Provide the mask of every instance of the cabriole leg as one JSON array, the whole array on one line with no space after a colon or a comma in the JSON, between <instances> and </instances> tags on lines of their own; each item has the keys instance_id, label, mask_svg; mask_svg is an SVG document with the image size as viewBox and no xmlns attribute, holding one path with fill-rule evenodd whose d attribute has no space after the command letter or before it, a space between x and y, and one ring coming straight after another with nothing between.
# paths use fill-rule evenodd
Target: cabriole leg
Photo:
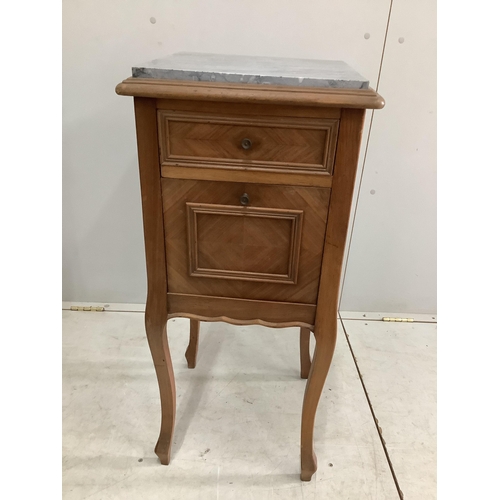
<instances>
[{"instance_id":1,"label":"cabriole leg","mask_svg":"<svg viewBox=\"0 0 500 500\"><path fill-rule=\"evenodd\" d=\"M302 415L301 440L301 480L306 481L310 481L317 468L317 463L313 445L314 425L317 407L321 394L329 369L334 352L336 337L336 320L328 331L322 331L315 328L316 346L305 391Z\"/></svg>"},{"instance_id":2,"label":"cabriole leg","mask_svg":"<svg viewBox=\"0 0 500 500\"><path fill-rule=\"evenodd\" d=\"M155 452L163 465L168 465L170 461L170 456L173 433L175 421L176 405L176 395L174 374L169 350L166 325L167 321L166 315L155 317L148 313L148 309L146 309L146 331L159 385L161 405L161 423L160 434L155 448Z\"/></svg>"},{"instance_id":3,"label":"cabriole leg","mask_svg":"<svg viewBox=\"0 0 500 500\"><path fill-rule=\"evenodd\" d=\"M200 321L192 319L190 321L190 337L189 344L186 350L185 355L188 364L188 368L195 368L196 364L198 348Z\"/></svg>"}]
</instances>

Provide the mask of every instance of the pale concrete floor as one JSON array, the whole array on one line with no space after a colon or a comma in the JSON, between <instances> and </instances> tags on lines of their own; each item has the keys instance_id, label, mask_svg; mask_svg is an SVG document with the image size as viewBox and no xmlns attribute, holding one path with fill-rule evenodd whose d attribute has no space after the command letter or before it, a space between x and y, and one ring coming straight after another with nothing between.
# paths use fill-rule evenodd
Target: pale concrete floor
<instances>
[{"instance_id":1,"label":"pale concrete floor","mask_svg":"<svg viewBox=\"0 0 500 500\"><path fill-rule=\"evenodd\" d=\"M305 381L299 378L299 328L277 330L260 327L236 327L221 323L202 323L197 368L189 371L183 355L189 338L189 321L182 319L169 320L168 330L177 388L177 417L171 465L161 466L153 450L157 438L160 412L158 390L143 326L144 314L131 312L63 312L63 496L65 500L82 499L264 499L400 499L395 481L341 323L335 355L317 413L315 436L318 470L309 484L300 481L300 416ZM380 426L396 479L406 500L436 499L436 323L399 324L360 319L343 321L374 412Z\"/></svg>"}]
</instances>

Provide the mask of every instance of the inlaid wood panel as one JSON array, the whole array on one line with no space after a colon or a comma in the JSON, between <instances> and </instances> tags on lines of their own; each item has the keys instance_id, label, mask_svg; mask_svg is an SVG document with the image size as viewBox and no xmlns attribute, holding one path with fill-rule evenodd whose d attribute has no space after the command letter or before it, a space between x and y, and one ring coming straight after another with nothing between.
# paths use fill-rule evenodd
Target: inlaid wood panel
<instances>
[{"instance_id":1,"label":"inlaid wood panel","mask_svg":"<svg viewBox=\"0 0 500 500\"><path fill-rule=\"evenodd\" d=\"M330 190L326 188L186 180L162 178L162 186L169 292L176 293L315 304L317 297ZM189 210L208 206L209 211L221 211L216 215L201 211L198 215L197 228L193 229L193 214L189 215ZM193 259L194 242L190 243L188 228L192 231L191 238L196 234L199 242L196 252L197 263ZM240 205L240 197L247 193L249 201L247 208ZM207 276L207 272L199 269L220 273L217 277ZM205 275L196 275L197 270Z\"/></svg>"},{"instance_id":2,"label":"inlaid wood panel","mask_svg":"<svg viewBox=\"0 0 500 500\"><path fill-rule=\"evenodd\" d=\"M162 165L175 165L201 162L207 166L231 165L237 167L243 165L250 168L269 168L281 170L331 172L337 135L338 119L301 119L289 117L268 117L262 118L254 116L240 117L177 111L158 110L161 157Z\"/></svg>"},{"instance_id":3,"label":"inlaid wood panel","mask_svg":"<svg viewBox=\"0 0 500 500\"><path fill-rule=\"evenodd\" d=\"M228 206L224 205L187 203L188 247L190 262L190 276L295 284L297 283L303 211L242 206Z\"/></svg>"}]
</instances>

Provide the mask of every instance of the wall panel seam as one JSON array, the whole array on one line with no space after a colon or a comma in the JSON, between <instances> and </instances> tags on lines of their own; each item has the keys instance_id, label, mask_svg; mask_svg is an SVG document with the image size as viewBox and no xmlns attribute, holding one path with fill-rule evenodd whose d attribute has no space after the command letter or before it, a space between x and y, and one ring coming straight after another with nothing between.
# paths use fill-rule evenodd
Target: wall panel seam
<instances>
[{"instance_id":1,"label":"wall panel seam","mask_svg":"<svg viewBox=\"0 0 500 500\"><path fill-rule=\"evenodd\" d=\"M363 156L360 178L356 195L356 199L354 208L352 211L352 217L351 230L349 235L349 239L345 253L342 282L339 297L339 309L342 302L344 288L348 265L350 251L355 225L357 211L364 173L367 154L370 142L371 132L373 121L374 113L372 109L368 133L367 140ZM387 38L389 29L392 10L394 0L391 0L389 8L388 16L382 51L377 81L375 90L378 92L385 53Z\"/></svg>"}]
</instances>

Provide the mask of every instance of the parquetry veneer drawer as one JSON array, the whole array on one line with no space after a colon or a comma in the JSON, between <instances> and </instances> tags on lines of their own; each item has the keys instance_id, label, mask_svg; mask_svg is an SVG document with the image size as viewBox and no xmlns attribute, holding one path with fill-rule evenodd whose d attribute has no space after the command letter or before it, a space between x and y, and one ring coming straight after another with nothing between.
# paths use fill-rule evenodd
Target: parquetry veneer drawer
<instances>
[{"instance_id":1,"label":"parquetry veneer drawer","mask_svg":"<svg viewBox=\"0 0 500 500\"><path fill-rule=\"evenodd\" d=\"M337 138L338 120L321 118L265 117L252 116L238 117L230 115L159 110L158 112L161 159L163 165L195 164L203 163L207 166L217 166L224 165L238 167L331 172Z\"/></svg>"}]
</instances>

